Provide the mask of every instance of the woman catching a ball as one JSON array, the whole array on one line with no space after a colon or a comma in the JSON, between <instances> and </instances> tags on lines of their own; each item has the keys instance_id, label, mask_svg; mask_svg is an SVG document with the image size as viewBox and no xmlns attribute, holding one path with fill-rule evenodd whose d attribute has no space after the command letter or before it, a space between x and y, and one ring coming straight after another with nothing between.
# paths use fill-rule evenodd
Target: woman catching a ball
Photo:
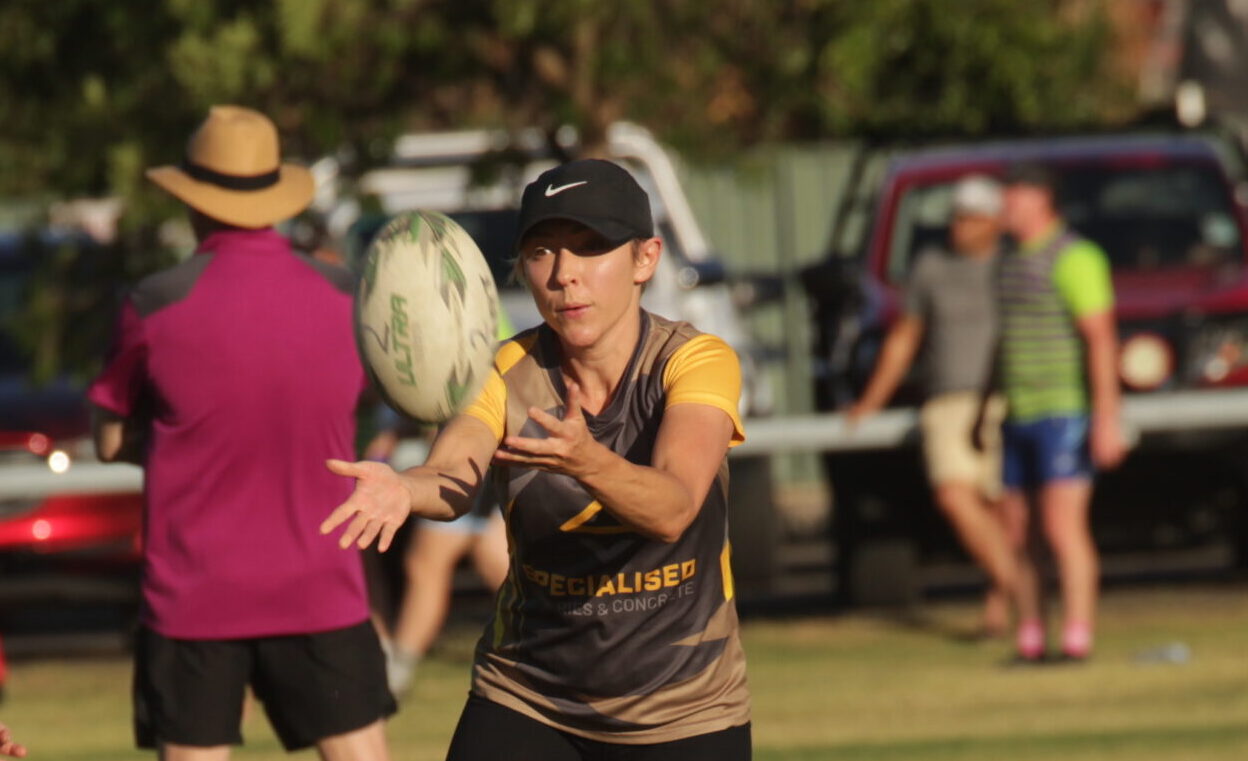
<instances>
[{"instance_id":1,"label":"woman catching a ball","mask_svg":"<svg viewBox=\"0 0 1248 761\"><path fill-rule=\"evenodd\" d=\"M509 573L497 597L496 613L477 646L470 695L449 749L449 760L614 758L733 761L750 758L749 698L733 593L727 536L727 450L744 439L737 408L740 385L739 361L723 340L644 311L640 304L643 286L653 275L662 253L646 194L626 170L603 160L581 160L550 169L525 189L520 214L517 271L529 287L545 323L501 345L483 393L442 430L425 465L398 473L382 463L330 461L332 471L358 480L353 495L322 524L323 533L345 525L339 544L387 548L396 530L410 514L447 521L467 511L491 464L505 510L510 549Z\"/></svg>"}]
</instances>

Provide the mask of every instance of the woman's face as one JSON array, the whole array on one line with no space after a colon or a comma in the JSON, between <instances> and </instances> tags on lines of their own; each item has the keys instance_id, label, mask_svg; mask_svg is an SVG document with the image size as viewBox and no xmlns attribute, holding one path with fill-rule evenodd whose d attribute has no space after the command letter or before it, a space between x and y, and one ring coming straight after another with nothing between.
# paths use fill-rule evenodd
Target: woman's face
<instances>
[{"instance_id":1,"label":"woman's face","mask_svg":"<svg viewBox=\"0 0 1248 761\"><path fill-rule=\"evenodd\" d=\"M661 252L661 242L656 238L630 242L614 248L599 234L582 224L568 220L551 220L537 225L525 236L520 248L520 268L543 318L567 346L584 348L596 345L619 326L636 320L640 302L641 285L652 277Z\"/></svg>"}]
</instances>

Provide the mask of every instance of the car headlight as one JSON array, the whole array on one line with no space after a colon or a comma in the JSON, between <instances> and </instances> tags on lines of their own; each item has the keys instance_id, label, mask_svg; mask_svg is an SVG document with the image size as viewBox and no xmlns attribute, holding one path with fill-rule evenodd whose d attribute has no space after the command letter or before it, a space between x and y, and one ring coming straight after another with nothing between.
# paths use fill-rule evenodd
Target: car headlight
<instances>
[{"instance_id":1,"label":"car headlight","mask_svg":"<svg viewBox=\"0 0 1248 761\"><path fill-rule=\"evenodd\" d=\"M53 473L62 474L69 470L71 463L71 459L68 453L62 450L55 450L48 456L47 461L48 467Z\"/></svg>"},{"instance_id":2,"label":"car headlight","mask_svg":"<svg viewBox=\"0 0 1248 761\"><path fill-rule=\"evenodd\" d=\"M1237 323L1208 325L1201 330L1194 344L1192 359L1192 371L1197 381L1214 384L1221 383L1248 364L1248 325Z\"/></svg>"},{"instance_id":3,"label":"car headlight","mask_svg":"<svg viewBox=\"0 0 1248 761\"><path fill-rule=\"evenodd\" d=\"M1175 367L1174 353L1169 343L1159 335L1151 333L1139 333L1126 340L1121 347L1119 359L1119 373L1122 380L1128 387L1141 391L1155 390L1170 379Z\"/></svg>"}]
</instances>

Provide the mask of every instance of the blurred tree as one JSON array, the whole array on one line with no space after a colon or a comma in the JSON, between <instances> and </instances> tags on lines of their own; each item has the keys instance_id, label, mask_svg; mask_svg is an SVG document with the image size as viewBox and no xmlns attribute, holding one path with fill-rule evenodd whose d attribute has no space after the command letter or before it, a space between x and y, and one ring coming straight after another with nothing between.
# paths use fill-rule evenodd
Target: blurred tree
<instances>
[{"instance_id":1,"label":"blurred tree","mask_svg":"<svg viewBox=\"0 0 1248 761\"><path fill-rule=\"evenodd\" d=\"M953 8L943 0L734 0L719 3L696 0L155 0L121 4L105 0L9 0L0 7L0 109L7 116L0 140L0 195L51 191L61 194L121 193L134 201L144 165L176 159L185 136L212 102L238 102L272 114L294 154L308 157L351 144L367 159L385 151L385 139L401 128L442 128L481 124L556 127L567 122L581 127L592 144L610 121L628 116L687 146L733 146L767 140L808 139L861 134L967 133L1060 127L1097 121L1121 112L1125 91L1105 73L1110 34L1098 4L1089 0L962 0Z\"/></svg>"},{"instance_id":2,"label":"blurred tree","mask_svg":"<svg viewBox=\"0 0 1248 761\"><path fill-rule=\"evenodd\" d=\"M127 277L118 267L135 259L121 256L116 246L101 246L84 235L27 235L6 242L5 259L0 284L8 298L17 297L17 301L0 303L0 372L11 373L21 368L28 381L37 387L65 376L76 382L85 381L109 342L117 309L116 288Z\"/></svg>"},{"instance_id":3,"label":"blurred tree","mask_svg":"<svg viewBox=\"0 0 1248 761\"><path fill-rule=\"evenodd\" d=\"M587 0L513 0L495 3L494 28L481 30L500 76L495 80L510 114L525 124L574 123L593 141L612 120L623 116L643 122L687 152L722 151L757 142L861 135L898 136L947 135L1066 128L1123 119L1133 107L1130 90L1110 68L1111 30L1098 0L961 0L953 8L947 0L735 0L727 3L686 0L610 3Z\"/></svg>"},{"instance_id":4,"label":"blurred tree","mask_svg":"<svg viewBox=\"0 0 1248 761\"><path fill-rule=\"evenodd\" d=\"M143 167L179 160L186 136L213 102L234 102L268 112L282 131L286 153L306 159L338 150L365 165L385 158L391 136L401 130L475 126L577 126L591 152L616 118L638 120L686 152L716 155L756 142L861 135L922 135L1058 128L1120 116L1127 91L1106 72L1111 36L1097 0L871 0L361 0L6 0L0 7L0 197L119 196L126 204L121 243L127 276L145 271L165 260L151 232L152 223L176 212L178 205L143 182ZM54 369L73 362L47 359L43 366Z\"/></svg>"}]
</instances>

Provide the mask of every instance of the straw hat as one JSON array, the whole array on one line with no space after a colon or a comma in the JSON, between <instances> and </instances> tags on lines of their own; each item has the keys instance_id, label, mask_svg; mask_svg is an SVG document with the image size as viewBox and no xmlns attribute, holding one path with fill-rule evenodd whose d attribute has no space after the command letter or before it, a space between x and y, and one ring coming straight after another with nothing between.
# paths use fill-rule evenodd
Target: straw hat
<instances>
[{"instance_id":1,"label":"straw hat","mask_svg":"<svg viewBox=\"0 0 1248 761\"><path fill-rule=\"evenodd\" d=\"M207 118L189 139L185 158L180 166L164 166L147 169L146 177L189 206L221 222L244 228L263 228L297 215L311 202L315 189L311 173L303 167L281 162L277 131L272 121L259 112L238 106L220 105L211 107Z\"/></svg>"}]
</instances>

